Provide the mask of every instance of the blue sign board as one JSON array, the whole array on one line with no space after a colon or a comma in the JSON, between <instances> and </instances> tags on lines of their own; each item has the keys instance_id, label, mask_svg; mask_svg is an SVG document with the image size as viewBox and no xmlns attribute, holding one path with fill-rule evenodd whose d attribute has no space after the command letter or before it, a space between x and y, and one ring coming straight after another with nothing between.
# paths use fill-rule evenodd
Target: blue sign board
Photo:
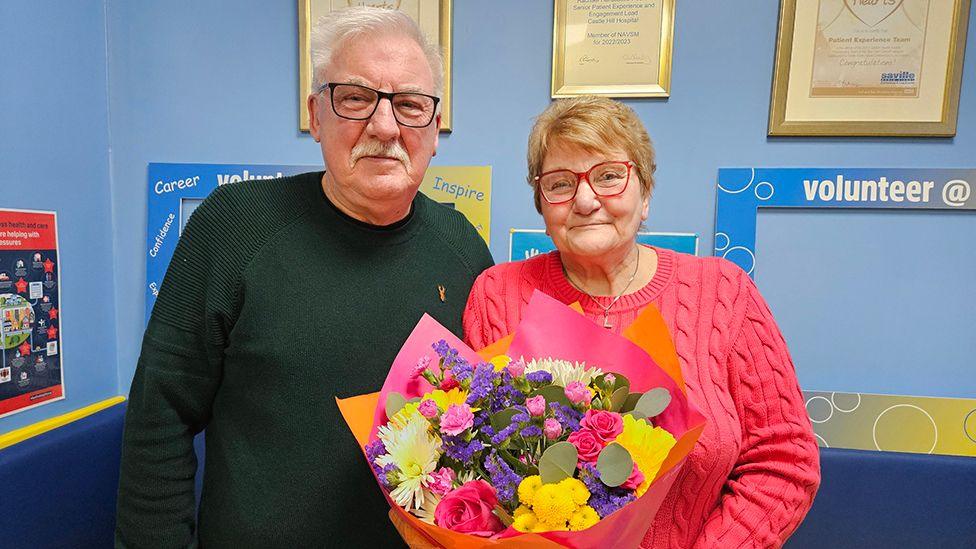
<instances>
[{"instance_id":1,"label":"blue sign board","mask_svg":"<svg viewBox=\"0 0 976 549\"><path fill-rule=\"evenodd\" d=\"M202 164L150 163L148 169L148 201L145 309L147 323L167 267L175 250L178 238L191 212L207 196L219 186L259 179L270 179L323 169L315 166L239 164Z\"/></svg>"},{"instance_id":2,"label":"blue sign board","mask_svg":"<svg viewBox=\"0 0 976 549\"><path fill-rule=\"evenodd\" d=\"M976 183L976 169L791 168L720 168L716 200L715 255L730 259L753 277L756 263L756 225L758 208L842 208L875 209L965 210L976 210L976 198L972 192L972 182Z\"/></svg>"}]
</instances>

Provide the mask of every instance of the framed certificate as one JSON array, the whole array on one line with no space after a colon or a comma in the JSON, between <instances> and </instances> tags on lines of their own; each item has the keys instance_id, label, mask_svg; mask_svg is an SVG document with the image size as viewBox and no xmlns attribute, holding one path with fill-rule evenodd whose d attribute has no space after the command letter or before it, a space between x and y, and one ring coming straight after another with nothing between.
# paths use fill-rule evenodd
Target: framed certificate
<instances>
[{"instance_id":1,"label":"framed certificate","mask_svg":"<svg viewBox=\"0 0 976 549\"><path fill-rule=\"evenodd\" d=\"M312 74L310 39L312 25L323 15L331 11L352 6L373 6L400 10L411 16L427 36L428 41L440 47L443 57L444 81L441 102L441 131L450 132L452 128L451 58L452 26L452 0L298 0L300 70L299 81L299 97L300 131L309 131L309 114L307 110L306 99L311 92Z\"/></svg>"},{"instance_id":2,"label":"framed certificate","mask_svg":"<svg viewBox=\"0 0 976 549\"><path fill-rule=\"evenodd\" d=\"M555 0L554 11L553 52L551 95L555 98L589 94L613 97L669 97L673 36L674 0Z\"/></svg>"},{"instance_id":3,"label":"framed certificate","mask_svg":"<svg viewBox=\"0 0 976 549\"><path fill-rule=\"evenodd\" d=\"M955 136L970 0L781 0L768 135L877 136Z\"/></svg>"}]
</instances>

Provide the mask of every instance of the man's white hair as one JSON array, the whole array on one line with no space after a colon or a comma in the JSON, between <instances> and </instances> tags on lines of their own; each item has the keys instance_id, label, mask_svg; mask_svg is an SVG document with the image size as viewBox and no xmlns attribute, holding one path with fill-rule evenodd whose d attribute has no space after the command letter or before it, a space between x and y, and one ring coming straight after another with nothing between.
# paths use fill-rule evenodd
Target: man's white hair
<instances>
[{"instance_id":1,"label":"man's white hair","mask_svg":"<svg viewBox=\"0 0 976 549\"><path fill-rule=\"evenodd\" d=\"M333 11L319 18L312 29L310 42L313 74L313 91L319 89L322 84L326 82L326 72L335 54L347 40L365 36L369 37L384 34L401 34L414 40L422 49L430 67L434 82L434 95L441 97L443 90L443 61L438 47L430 43L414 21L406 14L398 10L380 8L365 6L358 6Z\"/></svg>"}]
</instances>

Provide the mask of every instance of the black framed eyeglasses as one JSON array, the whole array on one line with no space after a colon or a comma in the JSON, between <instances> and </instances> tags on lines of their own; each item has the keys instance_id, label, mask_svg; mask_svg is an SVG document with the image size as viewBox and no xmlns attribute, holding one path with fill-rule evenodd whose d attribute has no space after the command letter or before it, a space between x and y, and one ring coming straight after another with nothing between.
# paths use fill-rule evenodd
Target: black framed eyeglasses
<instances>
[{"instance_id":1,"label":"black framed eyeglasses","mask_svg":"<svg viewBox=\"0 0 976 549\"><path fill-rule=\"evenodd\" d=\"M429 126L435 117L437 104L441 101L438 97L416 92L384 92L357 84L341 83L326 83L319 87L318 93L330 90L330 100L334 113L339 117L351 120L367 120L373 115L381 99L386 99L390 101L395 120L401 125L413 128L421 128Z\"/></svg>"},{"instance_id":2,"label":"black framed eyeglasses","mask_svg":"<svg viewBox=\"0 0 976 549\"><path fill-rule=\"evenodd\" d=\"M623 193L627 187L633 163L629 161L609 161L596 164L584 172L576 172L566 169L562 169L545 172L533 178L538 185L541 193L546 202L553 205L565 203L575 198L581 180L585 179L595 195L602 197L611 197Z\"/></svg>"}]
</instances>

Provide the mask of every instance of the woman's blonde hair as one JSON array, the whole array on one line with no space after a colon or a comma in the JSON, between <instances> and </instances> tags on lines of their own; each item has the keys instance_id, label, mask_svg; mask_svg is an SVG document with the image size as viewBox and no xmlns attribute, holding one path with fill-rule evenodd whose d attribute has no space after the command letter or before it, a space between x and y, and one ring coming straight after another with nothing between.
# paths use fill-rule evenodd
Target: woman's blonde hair
<instances>
[{"instance_id":1,"label":"woman's blonde hair","mask_svg":"<svg viewBox=\"0 0 976 549\"><path fill-rule=\"evenodd\" d=\"M654 188L655 155L652 143L643 124L632 109L622 103L607 98L592 96L581 96L574 98L557 100L537 117L529 136L527 157L528 171L528 184L533 187L535 207L541 213L541 194L535 177L542 173L542 166L549 151L557 145L576 146L590 152L597 152L610 148L621 148L635 164L641 186L642 196L648 197Z\"/></svg>"}]
</instances>

